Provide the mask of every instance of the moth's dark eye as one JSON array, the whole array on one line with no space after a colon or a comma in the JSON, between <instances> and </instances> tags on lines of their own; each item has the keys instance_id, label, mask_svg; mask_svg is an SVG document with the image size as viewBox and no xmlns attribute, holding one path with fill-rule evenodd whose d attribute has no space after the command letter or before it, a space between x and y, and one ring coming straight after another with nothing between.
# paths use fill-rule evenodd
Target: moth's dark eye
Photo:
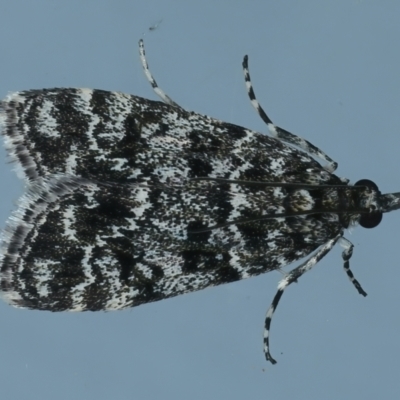
<instances>
[{"instance_id":1,"label":"moth's dark eye","mask_svg":"<svg viewBox=\"0 0 400 400\"><path fill-rule=\"evenodd\" d=\"M374 212L376 213L362 214L361 215L359 222L360 225L365 228L373 228L377 226L381 222L382 218L382 213L380 212ZM378 192L379 192L379 190L376 184L370 180L366 179L362 179L355 183L355 186L365 186L370 188Z\"/></svg>"},{"instance_id":2,"label":"moth's dark eye","mask_svg":"<svg viewBox=\"0 0 400 400\"><path fill-rule=\"evenodd\" d=\"M359 223L362 227L367 228L373 228L377 226L381 222L382 218L382 213L380 212L375 212L377 213L362 214L360 218Z\"/></svg>"}]
</instances>

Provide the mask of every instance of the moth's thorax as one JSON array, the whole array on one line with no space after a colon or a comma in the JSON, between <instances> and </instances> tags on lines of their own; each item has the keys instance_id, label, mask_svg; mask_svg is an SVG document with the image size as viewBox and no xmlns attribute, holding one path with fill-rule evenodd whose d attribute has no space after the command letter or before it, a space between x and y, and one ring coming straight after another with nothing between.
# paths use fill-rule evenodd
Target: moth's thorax
<instances>
[{"instance_id":1,"label":"moth's thorax","mask_svg":"<svg viewBox=\"0 0 400 400\"><path fill-rule=\"evenodd\" d=\"M281 194L279 197L276 190L274 191L276 203L281 202L287 212L301 213L303 211L308 214L313 211L323 213L353 213L357 211L362 212L372 212L376 210L378 206L378 194L374 191L362 191L351 186L343 186L335 188L325 188L321 186L314 189L288 189L284 188L280 189Z\"/></svg>"}]
</instances>

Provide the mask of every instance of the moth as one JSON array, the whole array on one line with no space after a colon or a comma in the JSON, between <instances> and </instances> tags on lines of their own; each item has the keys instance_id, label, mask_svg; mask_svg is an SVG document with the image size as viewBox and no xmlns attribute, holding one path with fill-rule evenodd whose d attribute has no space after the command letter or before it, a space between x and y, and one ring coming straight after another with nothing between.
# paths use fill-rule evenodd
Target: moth
<instances>
[{"instance_id":1,"label":"moth","mask_svg":"<svg viewBox=\"0 0 400 400\"><path fill-rule=\"evenodd\" d=\"M340 241L343 247L344 270L360 294L366 294L350 270L349 262L354 246L343 236L346 229L357 224L369 228L379 225L383 213L400 208L400 193L381 194L374 182L363 179L354 184L333 174L338 164L309 142L273 124L256 99L250 78L247 55L243 61L245 82L252 105L267 125L271 136L183 109L161 90L149 71L142 39L139 43L140 56L147 79L162 102L121 93L100 90L63 88L21 91L9 94L0 104L0 117L6 149L27 189L7 224L1 240L0 283L4 299L15 307L53 311L91 311L124 309L281 269L286 265L307 256L307 260L284 276L266 316L264 335L264 348L266 359L275 364L269 350L269 333L272 316L285 289L313 267Z\"/></svg>"}]
</instances>

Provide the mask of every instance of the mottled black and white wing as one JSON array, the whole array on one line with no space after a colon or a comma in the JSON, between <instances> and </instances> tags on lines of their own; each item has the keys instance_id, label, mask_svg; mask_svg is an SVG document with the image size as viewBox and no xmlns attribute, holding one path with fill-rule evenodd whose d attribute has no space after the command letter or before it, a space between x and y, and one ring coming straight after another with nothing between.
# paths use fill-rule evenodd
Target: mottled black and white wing
<instances>
[{"instance_id":1,"label":"mottled black and white wing","mask_svg":"<svg viewBox=\"0 0 400 400\"><path fill-rule=\"evenodd\" d=\"M115 183L133 183L145 181L160 182L181 182L187 178L204 177L274 182L293 182L315 184L334 184L342 182L335 176L327 172L308 154L284 145L281 141L241 127L167 105L163 103L121 93L87 89L44 89L10 94L0 105L4 128L3 133L9 155L16 163L20 176L29 182L54 174L65 174Z\"/></svg>"},{"instance_id":2,"label":"mottled black and white wing","mask_svg":"<svg viewBox=\"0 0 400 400\"><path fill-rule=\"evenodd\" d=\"M3 245L1 289L10 303L16 306L53 311L111 310L134 306L253 276L279 268L309 253L325 242L332 235L341 232L341 224L328 225L330 216L319 219L303 216L238 223L234 222L258 219L284 210L284 203L268 207L262 205L268 197L275 196L276 188L254 189L250 194L232 186L206 181L195 181L183 186L136 184L105 184L80 178L62 175L46 179L39 185L33 185L27 194L20 200L19 209L9 223ZM226 227L195 233L200 228L228 223ZM311 241L310 231L316 233ZM336 231L332 233L332 226L336 226Z\"/></svg>"}]
</instances>

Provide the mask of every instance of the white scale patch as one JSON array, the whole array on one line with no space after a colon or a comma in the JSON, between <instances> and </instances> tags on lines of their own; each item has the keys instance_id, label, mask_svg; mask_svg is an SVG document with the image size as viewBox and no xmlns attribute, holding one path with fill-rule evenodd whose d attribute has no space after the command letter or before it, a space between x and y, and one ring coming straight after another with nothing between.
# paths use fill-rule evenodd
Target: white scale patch
<instances>
[{"instance_id":1,"label":"white scale patch","mask_svg":"<svg viewBox=\"0 0 400 400\"><path fill-rule=\"evenodd\" d=\"M125 168L123 168L125 164L128 164L128 160L124 158L114 158L113 160L115 164L114 167L112 167L113 170L120 171L124 169Z\"/></svg>"},{"instance_id":2,"label":"white scale patch","mask_svg":"<svg viewBox=\"0 0 400 400\"><path fill-rule=\"evenodd\" d=\"M70 155L69 155L66 161L66 173L71 175L75 175L75 170L77 166L77 161L78 157L76 154L72 154Z\"/></svg>"},{"instance_id":3,"label":"white scale patch","mask_svg":"<svg viewBox=\"0 0 400 400\"><path fill-rule=\"evenodd\" d=\"M57 120L51 115L53 110L54 106L53 102L49 101L44 101L39 113L38 120L39 122L38 129L41 134L46 137L59 138L60 136L58 131Z\"/></svg>"},{"instance_id":4,"label":"white scale patch","mask_svg":"<svg viewBox=\"0 0 400 400\"><path fill-rule=\"evenodd\" d=\"M285 163L282 157L277 157L271 161L271 167L276 175L282 175L285 171L284 167Z\"/></svg>"},{"instance_id":5,"label":"white scale patch","mask_svg":"<svg viewBox=\"0 0 400 400\"><path fill-rule=\"evenodd\" d=\"M74 213L75 209L75 206L71 205L65 210L63 214L63 218L64 230L61 235L65 236L68 240L76 241L76 230L70 227L74 226L75 222L75 217Z\"/></svg>"}]
</instances>

